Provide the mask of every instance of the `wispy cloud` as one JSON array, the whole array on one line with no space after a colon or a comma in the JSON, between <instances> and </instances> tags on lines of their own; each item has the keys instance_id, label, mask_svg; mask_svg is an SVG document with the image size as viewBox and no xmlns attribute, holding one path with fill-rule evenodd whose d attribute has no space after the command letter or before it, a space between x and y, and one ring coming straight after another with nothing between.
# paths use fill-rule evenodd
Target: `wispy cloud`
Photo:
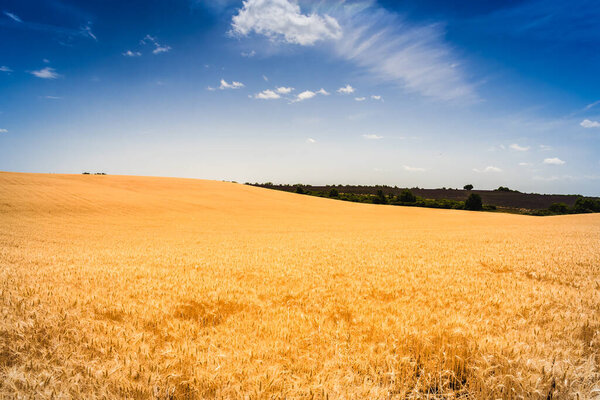
<instances>
[{"instance_id":1,"label":"wispy cloud","mask_svg":"<svg viewBox=\"0 0 600 400\"><path fill-rule=\"evenodd\" d=\"M342 31L336 19L326 15L320 15L313 13L306 15L302 13L299 5L293 1L283 0L247 0L243 2L243 6L232 19L232 34L246 36L252 32L266 36L272 40L279 40L289 43L304 45L312 45L316 42L327 39L336 39L342 36Z\"/></svg>"},{"instance_id":2,"label":"wispy cloud","mask_svg":"<svg viewBox=\"0 0 600 400\"><path fill-rule=\"evenodd\" d=\"M494 166L488 166L483 169L480 169L474 168L473 171L479 173L498 173L502 172L502 169L499 168Z\"/></svg>"},{"instance_id":3,"label":"wispy cloud","mask_svg":"<svg viewBox=\"0 0 600 400\"><path fill-rule=\"evenodd\" d=\"M530 166L533 164L526 162L521 162L517 165L522 166Z\"/></svg>"},{"instance_id":4,"label":"wispy cloud","mask_svg":"<svg viewBox=\"0 0 600 400\"><path fill-rule=\"evenodd\" d=\"M600 100L596 101L587 105L583 108L583 111L587 111L600 104Z\"/></svg>"},{"instance_id":5,"label":"wispy cloud","mask_svg":"<svg viewBox=\"0 0 600 400\"><path fill-rule=\"evenodd\" d=\"M0 133L8 133L8 130L3 128L0 128Z\"/></svg>"},{"instance_id":6,"label":"wispy cloud","mask_svg":"<svg viewBox=\"0 0 600 400\"><path fill-rule=\"evenodd\" d=\"M400 15L386 10L378 6L376 2L368 2L366 7L348 5L339 7L340 12L335 14L344 30L344 36L334 43L334 51L342 58L353 62L367 72L370 78L395 84L407 91L418 93L424 96L446 101L462 99L472 101L477 99L473 85L468 83L463 70L462 63L445 40L444 24L434 23L425 25L410 23Z\"/></svg>"},{"instance_id":7,"label":"wispy cloud","mask_svg":"<svg viewBox=\"0 0 600 400\"><path fill-rule=\"evenodd\" d=\"M600 122L598 121L593 121L588 119L584 119L580 124L583 128L600 128Z\"/></svg>"},{"instance_id":8,"label":"wispy cloud","mask_svg":"<svg viewBox=\"0 0 600 400\"><path fill-rule=\"evenodd\" d=\"M269 79L266 75L262 75L263 80L266 82L270 81L269 80Z\"/></svg>"},{"instance_id":9,"label":"wispy cloud","mask_svg":"<svg viewBox=\"0 0 600 400\"><path fill-rule=\"evenodd\" d=\"M96 41L98 41L98 40L95 34L92 32L91 27L91 23L88 23L88 24L82 27L81 29L81 33L85 36L87 36L91 38Z\"/></svg>"},{"instance_id":10,"label":"wispy cloud","mask_svg":"<svg viewBox=\"0 0 600 400\"><path fill-rule=\"evenodd\" d=\"M49 67L45 67L45 68L39 70L31 71L31 74L39 78L46 79L56 79L60 77L60 75L56 72L54 68Z\"/></svg>"},{"instance_id":11,"label":"wispy cloud","mask_svg":"<svg viewBox=\"0 0 600 400\"><path fill-rule=\"evenodd\" d=\"M140 41L141 44L145 44L149 43L153 45L155 47L152 52L154 55L169 52L171 49L171 47L167 45L163 45L158 42L156 38L148 34Z\"/></svg>"},{"instance_id":12,"label":"wispy cloud","mask_svg":"<svg viewBox=\"0 0 600 400\"><path fill-rule=\"evenodd\" d=\"M13 13L6 11L5 11L2 13L14 21L19 23L23 23L22 19Z\"/></svg>"},{"instance_id":13,"label":"wispy cloud","mask_svg":"<svg viewBox=\"0 0 600 400\"><path fill-rule=\"evenodd\" d=\"M230 89L240 89L246 86L242 82L233 81L229 83L223 79L221 79L219 89L223 90Z\"/></svg>"},{"instance_id":14,"label":"wispy cloud","mask_svg":"<svg viewBox=\"0 0 600 400\"><path fill-rule=\"evenodd\" d=\"M142 55L142 53L138 51L134 51L128 50L127 51L122 53L123 56L130 57L138 57Z\"/></svg>"},{"instance_id":15,"label":"wispy cloud","mask_svg":"<svg viewBox=\"0 0 600 400\"><path fill-rule=\"evenodd\" d=\"M547 158L543 160L543 163L549 165L564 165L566 162L557 157L553 157L555 158Z\"/></svg>"},{"instance_id":16,"label":"wispy cloud","mask_svg":"<svg viewBox=\"0 0 600 400\"><path fill-rule=\"evenodd\" d=\"M552 150L552 147L548 145L541 144L540 146L539 144L539 150L542 151L548 151Z\"/></svg>"},{"instance_id":17,"label":"wispy cloud","mask_svg":"<svg viewBox=\"0 0 600 400\"><path fill-rule=\"evenodd\" d=\"M355 97L355 101L360 102L362 102L366 100L366 97Z\"/></svg>"},{"instance_id":18,"label":"wispy cloud","mask_svg":"<svg viewBox=\"0 0 600 400\"><path fill-rule=\"evenodd\" d=\"M382 97L383 96L377 95L372 95L371 98L372 100L376 100L381 101L383 100Z\"/></svg>"},{"instance_id":19,"label":"wispy cloud","mask_svg":"<svg viewBox=\"0 0 600 400\"><path fill-rule=\"evenodd\" d=\"M0 72L4 72L8 73L13 72L9 67L5 66L0 66Z\"/></svg>"},{"instance_id":20,"label":"wispy cloud","mask_svg":"<svg viewBox=\"0 0 600 400\"><path fill-rule=\"evenodd\" d=\"M350 85L348 84L344 87L342 87L337 90L338 93L343 94L351 94L355 92L355 88L354 88Z\"/></svg>"},{"instance_id":21,"label":"wispy cloud","mask_svg":"<svg viewBox=\"0 0 600 400\"><path fill-rule=\"evenodd\" d=\"M307 143L312 144L316 143L316 140L312 138L307 138L306 141Z\"/></svg>"},{"instance_id":22,"label":"wispy cloud","mask_svg":"<svg viewBox=\"0 0 600 400\"><path fill-rule=\"evenodd\" d=\"M512 144L508 147L511 149L517 151L524 152L529 150L531 148L527 146L521 146L518 144Z\"/></svg>"},{"instance_id":23,"label":"wispy cloud","mask_svg":"<svg viewBox=\"0 0 600 400\"><path fill-rule=\"evenodd\" d=\"M242 57L251 58L255 56L256 55L256 51L252 50L249 52L242 52L240 53Z\"/></svg>"},{"instance_id":24,"label":"wispy cloud","mask_svg":"<svg viewBox=\"0 0 600 400\"><path fill-rule=\"evenodd\" d=\"M52 100L57 100L62 99L62 97L56 96L52 96L48 95L44 97L44 98Z\"/></svg>"},{"instance_id":25,"label":"wispy cloud","mask_svg":"<svg viewBox=\"0 0 600 400\"><path fill-rule=\"evenodd\" d=\"M378 140L383 138L383 136L381 136L374 134L363 134L362 137L369 140Z\"/></svg>"},{"instance_id":26,"label":"wispy cloud","mask_svg":"<svg viewBox=\"0 0 600 400\"><path fill-rule=\"evenodd\" d=\"M267 89L255 95L255 99L259 99L267 100L278 99L282 97L277 93L272 90L268 89Z\"/></svg>"},{"instance_id":27,"label":"wispy cloud","mask_svg":"<svg viewBox=\"0 0 600 400\"><path fill-rule=\"evenodd\" d=\"M404 165L403 168L405 171L410 172L425 172L426 170L425 168L408 166L409 165Z\"/></svg>"}]
</instances>

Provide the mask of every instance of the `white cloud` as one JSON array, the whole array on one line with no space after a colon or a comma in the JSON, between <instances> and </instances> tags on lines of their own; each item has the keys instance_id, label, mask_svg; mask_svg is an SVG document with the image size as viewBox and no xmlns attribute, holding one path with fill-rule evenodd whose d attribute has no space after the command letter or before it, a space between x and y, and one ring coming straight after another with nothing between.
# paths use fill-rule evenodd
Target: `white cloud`
<instances>
[{"instance_id":1,"label":"white cloud","mask_svg":"<svg viewBox=\"0 0 600 400\"><path fill-rule=\"evenodd\" d=\"M216 88L209 86L207 88L208 91L215 91L216 89Z\"/></svg>"},{"instance_id":2,"label":"white cloud","mask_svg":"<svg viewBox=\"0 0 600 400\"><path fill-rule=\"evenodd\" d=\"M382 100L382 96L378 95L373 95L372 94L371 99L376 100Z\"/></svg>"},{"instance_id":3,"label":"white cloud","mask_svg":"<svg viewBox=\"0 0 600 400\"><path fill-rule=\"evenodd\" d=\"M351 85L347 84L346 86L338 89L337 92L343 94L350 94L355 92L355 87L354 89Z\"/></svg>"},{"instance_id":4,"label":"white cloud","mask_svg":"<svg viewBox=\"0 0 600 400\"><path fill-rule=\"evenodd\" d=\"M48 95L44 97L47 99L56 100L62 99L62 97L56 96L52 96Z\"/></svg>"},{"instance_id":5,"label":"white cloud","mask_svg":"<svg viewBox=\"0 0 600 400\"><path fill-rule=\"evenodd\" d=\"M232 81L232 83L229 83L223 79L221 79L219 89L223 90L230 89L239 89L245 87L245 85L243 83L235 81Z\"/></svg>"},{"instance_id":6,"label":"white cloud","mask_svg":"<svg viewBox=\"0 0 600 400\"><path fill-rule=\"evenodd\" d=\"M282 40L289 43L304 45L312 45L318 41L329 39L339 39L342 35L342 30L336 19L326 14L322 16L316 13L308 15L302 14L300 7L294 0L247 0L243 2L243 6L232 19L232 33L245 36L253 32L264 35L273 40Z\"/></svg>"},{"instance_id":7,"label":"white cloud","mask_svg":"<svg viewBox=\"0 0 600 400\"><path fill-rule=\"evenodd\" d=\"M281 96L275 92L269 89L267 89L262 92L255 95L255 98L258 99L268 100L281 98Z\"/></svg>"},{"instance_id":8,"label":"white cloud","mask_svg":"<svg viewBox=\"0 0 600 400\"><path fill-rule=\"evenodd\" d=\"M562 165L566 163L566 162L556 157L552 158L548 158L544 159L543 163L545 164L552 165Z\"/></svg>"},{"instance_id":9,"label":"white cloud","mask_svg":"<svg viewBox=\"0 0 600 400\"><path fill-rule=\"evenodd\" d=\"M294 89L295 88L289 87L277 87L276 89L277 93L282 94L287 94L291 93Z\"/></svg>"},{"instance_id":10,"label":"white cloud","mask_svg":"<svg viewBox=\"0 0 600 400\"><path fill-rule=\"evenodd\" d=\"M298 102L310 99L314 97L318 94L324 95L326 96L330 94L322 88L318 91L314 92L309 90L299 93L296 97L292 102Z\"/></svg>"},{"instance_id":11,"label":"white cloud","mask_svg":"<svg viewBox=\"0 0 600 400\"><path fill-rule=\"evenodd\" d=\"M316 93L309 90L302 92L301 93L297 95L296 101L301 101L305 100L310 99L316 96Z\"/></svg>"},{"instance_id":12,"label":"white cloud","mask_svg":"<svg viewBox=\"0 0 600 400\"><path fill-rule=\"evenodd\" d=\"M155 54L165 53L171 50L171 47L167 45L165 46L158 46L152 51L154 55Z\"/></svg>"},{"instance_id":13,"label":"white cloud","mask_svg":"<svg viewBox=\"0 0 600 400\"><path fill-rule=\"evenodd\" d=\"M600 128L600 122L598 121L592 121L588 119L584 119L579 125L585 128Z\"/></svg>"},{"instance_id":14,"label":"white cloud","mask_svg":"<svg viewBox=\"0 0 600 400\"><path fill-rule=\"evenodd\" d=\"M306 142L310 144L312 144L316 143L316 140L312 138L307 138Z\"/></svg>"},{"instance_id":15,"label":"white cloud","mask_svg":"<svg viewBox=\"0 0 600 400\"><path fill-rule=\"evenodd\" d=\"M403 168L405 171L412 172L423 172L427 170L424 168L417 167L413 167L405 165L404 164Z\"/></svg>"},{"instance_id":16,"label":"white cloud","mask_svg":"<svg viewBox=\"0 0 600 400\"><path fill-rule=\"evenodd\" d=\"M50 67L47 67L40 70L32 71L31 74L39 78L46 79L57 79L60 75L56 73L55 69Z\"/></svg>"},{"instance_id":17,"label":"white cloud","mask_svg":"<svg viewBox=\"0 0 600 400\"><path fill-rule=\"evenodd\" d=\"M6 11L3 12L3 13L14 21L20 23L24 22L18 16L13 13Z\"/></svg>"},{"instance_id":18,"label":"white cloud","mask_svg":"<svg viewBox=\"0 0 600 400\"><path fill-rule=\"evenodd\" d=\"M531 148L526 146L521 146L517 144L512 144L509 146L512 150L524 152L529 150Z\"/></svg>"},{"instance_id":19,"label":"white cloud","mask_svg":"<svg viewBox=\"0 0 600 400\"><path fill-rule=\"evenodd\" d=\"M171 47L167 45L162 45L158 42L156 38L150 35L146 35L140 42L140 44L145 44L149 42L150 43L155 46L154 50L151 52L156 55L157 54L169 52L171 49Z\"/></svg>"},{"instance_id":20,"label":"white cloud","mask_svg":"<svg viewBox=\"0 0 600 400\"><path fill-rule=\"evenodd\" d=\"M525 162L521 162L517 165L522 166L530 166L533 164Z\"/></svg>"},{"instance_id":21,"label":"white cloud","mask_svg":"<svg viewBox=\"0 0 600 400\"><path fill-rule=\"evenodd\" d=\"M241 56L243 57L250 58L254 57L256 54L257 53L253 50L249 52L241 52Z\"/></svg>"},{"instance_id":22,"label":"white cloud","mask_svg":"<svg viewBox=\"0 0 600 400\"><path fill-rule=\"evenodd\" d=\"M360 102L365 101L366 99L366 97L355 97L355 101Z\"/></svg>"},{"instance_id":23,"label":"white cloud","mask_svg":"<svg viewBox=\"0 0 600 400\"><path fill-rule=\"evenodd\" d=\"M376 140L381 139L384 137L374 134L363 134L362 136L366 139L371 140Z\"/></svg>"},{"instance_id":24,"label":"white cloud","mask_svg":"<svg viewBox=\"0 0 600 400\"><path fill-rule=\"evenodd\" d=\"M5 66L0 66L0 72L4 72L8 73L13 72L9 67Z\"/></svg>"},{"instance_id":25,"label":"white cloud","mask_svg":"<svg viewBox=\"0 0 600 400\"><path fill-rule=\"evenodd\" d=\"M138 57L142 55L142 53L138 51L132 52L134 51L128 50L126 52L122 53L123 56L132 57Z\"/></svg>"},{"instance_id":26,"label":"white cloud","mask_svg":"<svg viewBox=\"0 0 600 400\"><path fill-rule=\"evenodd\" d=\"M474 172L483 173L495 172L496 173L502 172L502 169L499 168L494 166L488 166L482 170L475 168L473 170Z\"/></svg>"},{"instance_id":27,"label":"white cloud","mask_svg":"<svg viewBox=\"0 0 600 400\"><path fill-rule=\"evenodd\" d=\"M0 133L6 133L9 131L7 129L1 128L0 131Z\"/></svg>"},{"instance_id":28,"label":"white cloud","mask_svg":"<svg viewBox=\"0 0 600 400\"><path fill-rule=\"evenodd\" d=\"M541 144L542 145L539 145L540 152L541 151L548 151L552 150L552 147L550 146Z\"/></svg>"}]
</instances>

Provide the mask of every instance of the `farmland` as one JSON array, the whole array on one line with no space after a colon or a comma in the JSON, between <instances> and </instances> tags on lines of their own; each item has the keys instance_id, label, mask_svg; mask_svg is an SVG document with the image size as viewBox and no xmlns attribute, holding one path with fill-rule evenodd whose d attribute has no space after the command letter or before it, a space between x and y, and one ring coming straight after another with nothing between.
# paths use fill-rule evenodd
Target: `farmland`
<instances>
[{"instance_id":1,"label":"farmland","mask_svg":"<svg viewBox=\"0 0 600 400\"><path fill-rule=\"evenodd\" d=\"M505 399L594 398L600 394L600 214L546 217L349 203L224 182L168 178L0 173L0 398L94 398L337 399L500 398Z\"/></svg>"}]
</instances>

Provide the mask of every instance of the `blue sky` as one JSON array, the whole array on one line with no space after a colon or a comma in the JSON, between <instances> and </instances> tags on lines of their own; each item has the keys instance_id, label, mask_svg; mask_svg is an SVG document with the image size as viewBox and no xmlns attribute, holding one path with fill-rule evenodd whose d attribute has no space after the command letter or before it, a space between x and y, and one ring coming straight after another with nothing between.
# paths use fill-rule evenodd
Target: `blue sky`
<instances>
[{"instance_id":1,"label":"blue sky","mask_svg":"<svg viewBox=\"0 0 600 400\"><path fill-rule=\"evenodd\" d=\"M66 1L0 0L0 171L75 173L101 171L111 174L174 176L250 182L380 184L427 187L461 187L469 182L483 189L506 186L528 192L600 194L600 24L600 5L593 1L518 0L485 2L425 0L388 1L222 0Z\"/></svg>"}]
</instances>

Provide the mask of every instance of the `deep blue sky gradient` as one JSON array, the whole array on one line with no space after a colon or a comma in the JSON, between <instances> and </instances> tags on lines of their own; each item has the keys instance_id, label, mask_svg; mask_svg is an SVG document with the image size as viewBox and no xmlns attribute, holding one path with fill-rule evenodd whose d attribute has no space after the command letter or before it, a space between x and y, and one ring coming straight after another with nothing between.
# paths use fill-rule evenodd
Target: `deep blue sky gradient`
<instances>
[{"instance_id":1,"label":"deep blue sky gradient","mask_svg":"<svg viewBox=\"0 0 600 400\"><path fill-rule=\"evenodd\" d=\"M469 96L449 99L428 94L425 88L380 76L343 52L335 40L324 40L305 46L270 39L261 34L231 35L232 19L243 6L242 1L163 0L137 1L0 0L0 65L7 68L0 75L0 170L77 173L94 170L115 174L178 176L244 181L381 184L429 187L458 187L470 182L483 189L502 185L526 191L600 195L600 128L592 124L600 120L600 93L600 4L593 1L520 0L483 2L418 0L372 2L353 28L343 24L338 3L299 1L303 15L330 13L341 21L345 40L355 28L384 12L390 33L402 28L417 33L409 38L419 44L421 31L436 43L424 49L442 52L455 62L461 83L472 90ZM283 86L295 88L288 99L262 100L254 98L261 91ZM330 94L299 102L292 101L299 92L324 88ZM246 87L236 90L218 90L221 80L242 82ZM43 80L31 73L50 67L60 76ZM170 50L155 55L147 34ZM349 83L357 90L349 96L335 91ZM127 50L143 53L138 57L123 56ZM381 95L384 101L371 100L372 95ZM582 127L583 120L590 120L592 127Z\"/></svg>"}]
</instances>

